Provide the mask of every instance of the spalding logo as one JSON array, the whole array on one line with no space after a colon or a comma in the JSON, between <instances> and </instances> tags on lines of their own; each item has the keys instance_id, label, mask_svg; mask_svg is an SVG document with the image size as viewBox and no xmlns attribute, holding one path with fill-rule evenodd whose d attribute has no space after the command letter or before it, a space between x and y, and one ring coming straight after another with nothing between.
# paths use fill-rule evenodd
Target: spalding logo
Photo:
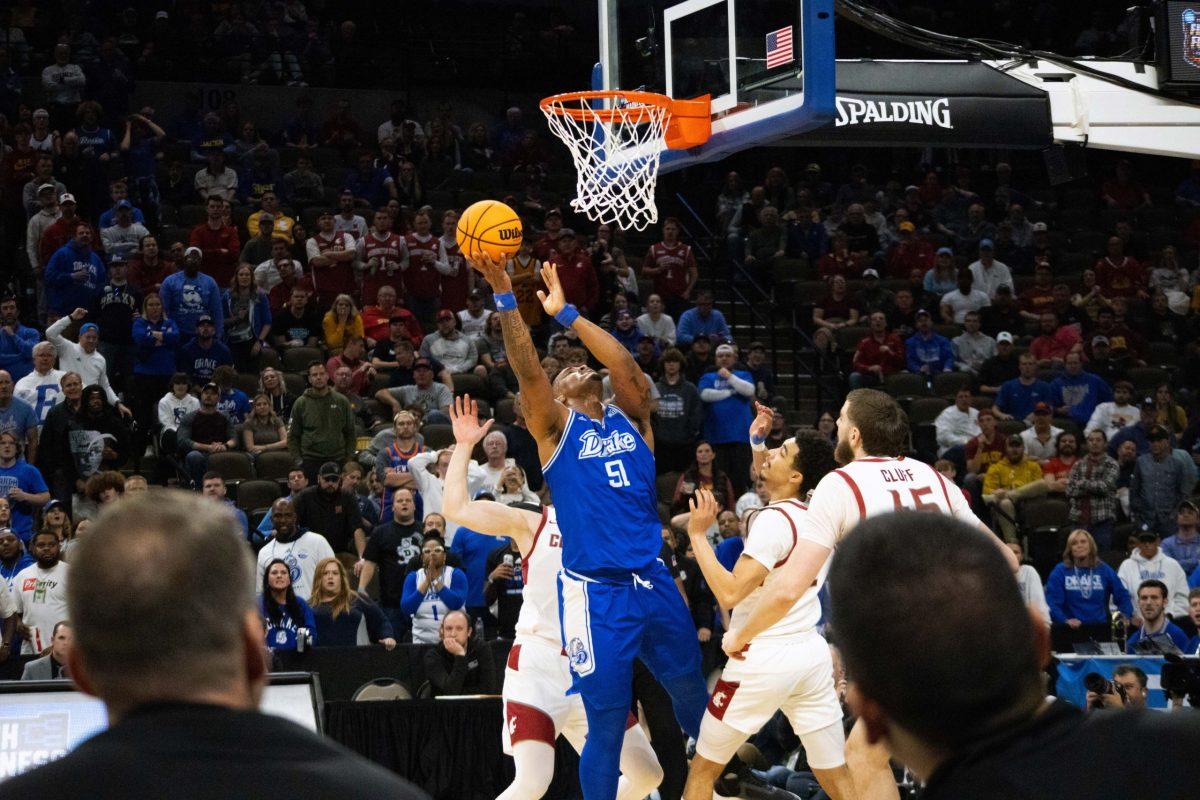
<instances>
[{"instance_id":1,"label":"spalding logo","mask_svg":"<svg viewBox=\"0 0 1200 800\"><path fill-rule=\"evenodd\" d=\"M518 228L501 228L499 231L499 237L501 241L509 241L521 238L521 230Z\"/></svg>"},{"instance_id":2,"label":"spalding logo","mask_svg":"<svg viewBox=\"0 0 1200 800\"><path fill-rule=\"evenodd\" d=\"M577 637L572 639L567 648L567 654L570 661L575 667L581 667L588 662L589 656L581 640Z\"/></svg>"}]
</instances>

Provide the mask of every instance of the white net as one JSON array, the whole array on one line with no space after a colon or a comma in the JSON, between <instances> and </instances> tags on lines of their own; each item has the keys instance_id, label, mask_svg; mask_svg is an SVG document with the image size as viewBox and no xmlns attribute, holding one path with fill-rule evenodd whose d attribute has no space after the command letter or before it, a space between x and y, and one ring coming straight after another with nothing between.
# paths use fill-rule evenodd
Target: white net
<instances>
[{"instance_id":1,"label":"white net","mask_svg":"<svg viewBox=\"0 0 1200 800\"><path fill-rule=\"evenodd\" d=\"M576 196L571 202L571 207L598 223L609 223L619 228L642 230L657 221L658 215L654 200L660 154L665 147L664 133L671 112L664 106L618 98L611 109L594 109L588 97L565 96L549 99L542 107L552 131L570 150L577 173Z\"/></svg>"}]
</instances>

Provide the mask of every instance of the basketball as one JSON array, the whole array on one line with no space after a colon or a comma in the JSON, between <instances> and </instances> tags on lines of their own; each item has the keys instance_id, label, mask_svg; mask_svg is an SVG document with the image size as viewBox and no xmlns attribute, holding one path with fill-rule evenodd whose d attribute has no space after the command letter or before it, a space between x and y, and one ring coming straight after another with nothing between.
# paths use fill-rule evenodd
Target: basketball
<instances>
[{"instance_id":1,"label":"basketball","mask_svg":"<svg viewBox=\"0 0 1200 800\"><path fill-rule=\"evenodd\" d=\"M462 252L469 259L476 259L481 251L486 252L496 261L504 261L516 253L522 241L522 223L516 212L504 203L493 200L482 200L471 205L464 211L457 224L456 238Z\"/></svg>"}]
</instances>

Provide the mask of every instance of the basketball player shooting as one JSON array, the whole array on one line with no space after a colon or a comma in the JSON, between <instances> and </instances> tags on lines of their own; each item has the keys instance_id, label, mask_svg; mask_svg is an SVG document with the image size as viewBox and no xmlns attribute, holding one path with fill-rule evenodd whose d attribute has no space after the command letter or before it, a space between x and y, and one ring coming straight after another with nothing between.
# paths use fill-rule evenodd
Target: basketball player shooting
<instances>
[{"instance_id":1,"label":"basketball player shooting","mask_svg":"<svg viewBox=\"0 0 1200 800\"><path fill-rule=\"evenodd\" d=\"M683 800L710 800L720 770L743 743L781 709L802 741L812 773L832 800L854 800L854 784L846 765L842 711L833 680L833 665L829 645L815 629L822 613L818 597L829 563L827 558L813 582L777 623L753 638L741 655L743 660L730 660L709 701L689 771ZM745 549L731 572L720 564L706 534L720 510L712 491L700 489L691 503L688 532L697 563L721 607L732 610L732 626L737 627L778 579L792 556L806 513L805 496L835 466L831 444L818 431L802 431L768 452L757 451L758 472L771 502L751 515ZM761 407L750 432L751 441L765 438L771 427L772 410Z\"/></svg>"},{"instance_id":2,"label":"basketball player shooting","mask_svg":"<svg viewBox=\"0 0 1200 800\"><path fill-rule=\"evenodd\" d=\"M609 371L615 398L609 405L602 402L602 375L586 366L562 370L552 385L542 369L529 332L520 315L505 266L484 254L471 263L492 286L509 362L519 382L528 429L537 442L546 480L556 501L557 521L563 533L563 566L558 582L562 645L571 663L572 691L582 696L589 732L580 760L580 780L585 800L611 800L616 797L621 745L632 697L632 666L639 657L670 695L677 720L690 736L698 736L707 696L694 624L668 570L657 557L661 547L661 525L657 511L651 416L651 385L628 351L605 331L582 317L566 300L553 263L541 271L547 291L537 293L546 313L577 332L581 342Z\"/></svg>"},{"instance_id":3,"label":"basketball player shooting","mask_svg":"<svg viewBox=\"0 0 1200 800\"><path fill-rule=\"evenodd\" d=\"M822 572L839 541L862 519L886 513L908 510L948 514L992 533L974 514L962 492L929 465L900 455L908 442L908 419L893 398L878 390L860 389L849 392L838 416L835 460L842 466L820 479L799 528L797 543L786 563L777 570L777 578L762 588L762 596L748 616L735 618L721 645L731 659L742 660L745 646L780 622L807 593ZM847 746L847 758L859 796L871 800L899 797L885 748L880 745L886 732L865 730L861 719L852 732ZM991 536L1013 569L1018 570L1017 559L1001 539ZM852 706L856 695L852 684L848 696Z\"/></svg>"},{"instance_id":4,"label":"basketball player shooting","mask_svg":"<svg viewBox=\"0 0 1200 800\"><path fill-rule=\"evenodd\" d=\"M472 450L486 435L492 420L479 424L477 404L467 396L457 398L450 411L456 445L447 469L442 511L447 520L483 534L511 538L519 548L524 597L516 625L516 635L508 658L502 694L504 705L503 751L514 758L515 779L496 800L539 800L547 791L553 778L556 738L561 733L577 751L582 751L587 735L586 715L579 695L568 695L571 684L570 666L561 646L557 588L558 574L562 567L562 537L552 506L536 511L484 500L469 501L467 473ZM630 715L621 748L618 800L637 800L649 794L662 780L663 773L644 731Z\"/></svg>"}]
</instances>

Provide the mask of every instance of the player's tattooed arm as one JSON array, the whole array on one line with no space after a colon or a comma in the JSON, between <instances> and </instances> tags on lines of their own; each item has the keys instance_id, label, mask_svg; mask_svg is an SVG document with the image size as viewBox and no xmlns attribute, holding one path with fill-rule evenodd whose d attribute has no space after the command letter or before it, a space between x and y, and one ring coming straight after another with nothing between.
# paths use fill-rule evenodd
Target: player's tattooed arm
<instances>
[{"instance_id":1,"label":"player's tattooed arm","mask_svg":"<svg viewBox=\"0 0 1200 800\"><path fill-rule=\"evenodd\" d=\"M644 437L651 436L650 419L654 409L652 385L635 360L631 352L606 331L581 316L571 324L583 345L608 371L614 394L614 403L636 421ZM548 262L542 269L542 278L549 292L538 291L538 296L546 313L554 317L567 302L554 264Z\"/></svg>"},{"instance_id":2,"label":"player's tattooed arm","mask_svg":"<svg viewBox=\"0 0 1200 800\"><path fill-rule=\"evenodd\" d=\"M518 380L522 399L522 409L531 433L541 446L554 447L557 443L557 435L562 429L567 413L565 407L555 399L549 379L542 367L529 330L517 309L496 312L500 318L506 353L510 366ZM494 261L485 252L476 259L468 260L472 267L484 277L496 294L513 292L511 280L503 262Z\"/></svg>"}]
</instances>

